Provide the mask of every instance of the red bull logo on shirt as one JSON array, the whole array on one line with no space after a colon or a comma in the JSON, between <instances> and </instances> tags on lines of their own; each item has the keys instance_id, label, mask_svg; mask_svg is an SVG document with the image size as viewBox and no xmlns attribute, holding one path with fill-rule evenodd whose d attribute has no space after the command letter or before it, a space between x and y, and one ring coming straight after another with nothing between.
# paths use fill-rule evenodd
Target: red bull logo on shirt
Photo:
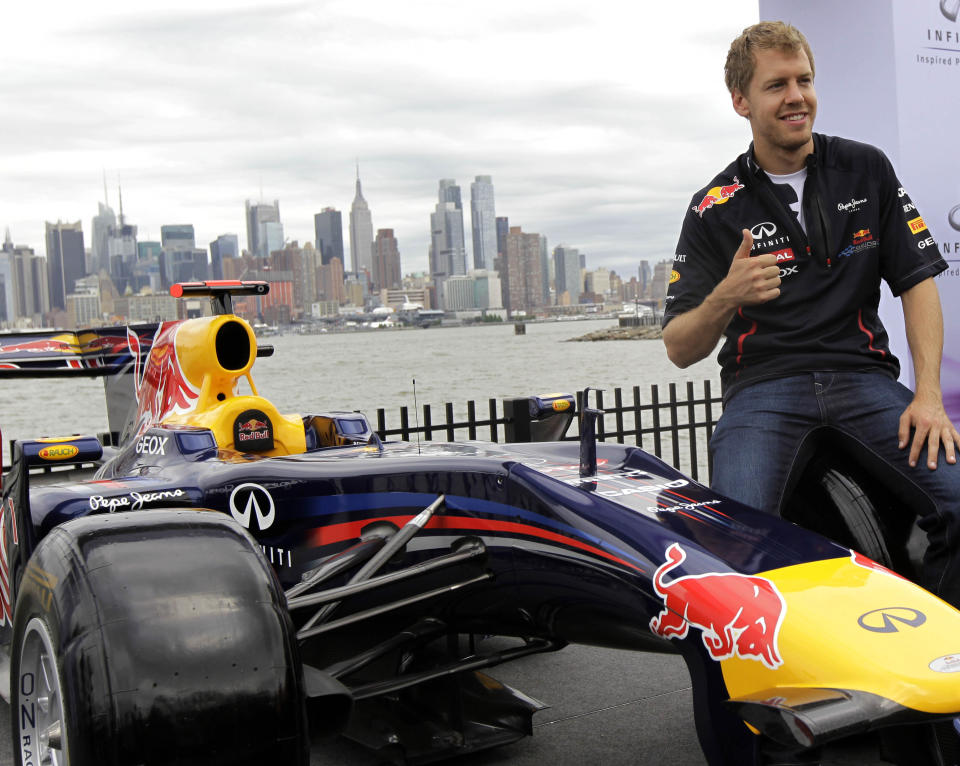
<instances>
[{"instance_id":1,"label":"red bull logo on shirt","mask_svg":"<svg viewBox=\"0 0 960 766\"><path fill-rule=\"evenodd\" d=\"M686 637L691 626L701 630L703 643L712 658L719 661L734 657L759 661L772 670L783 664L778 645L779 632L786 612L786 602L776 586L766 578L735 573L711 573L681 576L665 582L666 575L686 560L686 553L678 543L672 543L665 552L666 562L657 568L653 580L654 590L664 601L664 609L650 621L650 628L654 633L669 639Z\"/></svg>"},{"instance_id":2,"label":"red bull logo on shirt","mask_svg":"<svg viewBox=\"0 0 960 766\"><path fill-rule=\"evenodd\" d=\"M699 204L692 207L693 212L695 212L702 218L704 212L715 205L722 204L726 202L736 194L734 193L746 187L738 181L738 177L734 176L732 184L728 185L712 187L706 194Z\"/></svg>"}]
</instances>

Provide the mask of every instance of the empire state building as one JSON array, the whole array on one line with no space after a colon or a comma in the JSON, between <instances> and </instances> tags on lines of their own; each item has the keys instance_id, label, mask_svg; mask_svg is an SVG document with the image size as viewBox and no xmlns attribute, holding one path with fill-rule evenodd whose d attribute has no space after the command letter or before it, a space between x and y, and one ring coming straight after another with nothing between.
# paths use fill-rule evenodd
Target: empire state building
<instances>
[{"instance_id":1,"label":"empire state building","mask_svg":"<svg viewBox=\"0 0 960 766\"><path fill-rule=\"evenodd\" d=\"M356 193L350 209L350 246L352 271L357 272L363 270L372 275L373 271L373 230L371 213L368 205L362 194L359 172L357 168Z\"/></svg>"}]
</instances>

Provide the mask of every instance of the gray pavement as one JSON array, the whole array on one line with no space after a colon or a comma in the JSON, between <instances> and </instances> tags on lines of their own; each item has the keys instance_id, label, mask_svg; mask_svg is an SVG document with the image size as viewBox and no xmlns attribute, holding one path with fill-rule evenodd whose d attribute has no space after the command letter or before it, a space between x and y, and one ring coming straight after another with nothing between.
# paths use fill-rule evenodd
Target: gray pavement
<instances>
[{"instance_id":1,"label":"gray pavement","mask_svg":"<svg viewBox=\"0 0 960 766\"><path fill-rule=\"evenodd\" d=\"M705 766L693 728L690 683L684 664L678 656L645 654L573 645L557 653L530 656L512 664L492 669L490 674L551 706L535 715L534 736L500 748L448 761L462 766L583 766L589 762L598 766ZM372 766L381 763L374 755L353 743L342 739L332 742L310 760L312 765ZM832 747L824 756L823 766L881 766L873 741L863 739ZM8 706L0 700L0 766L13 763Z\"/></svg>"}]
</instances>

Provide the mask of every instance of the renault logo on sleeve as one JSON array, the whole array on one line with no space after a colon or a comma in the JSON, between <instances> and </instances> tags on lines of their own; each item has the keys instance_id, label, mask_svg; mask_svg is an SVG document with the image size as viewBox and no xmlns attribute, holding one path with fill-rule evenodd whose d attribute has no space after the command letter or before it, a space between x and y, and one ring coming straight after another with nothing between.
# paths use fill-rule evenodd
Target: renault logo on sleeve
<instances>
[{"instance_id":1,"label":"renault logo on sleeve","mask_svg":"<svg viewBox=\"0 0 960 766\"><path fill-rule=\"evenodd\" d=\"M755 239L759 239L772 237L777 233L777 228L775 224L771 222L764 222L751 227L751 234Z\"/></svg>"},{"instance_id":2,"label":"renault logo on sleeve","mask_svg":"<svg viewBox=\"0 0 960 766\"><path fill-rule=\"evenodd\" d=\"M234 519L246 529L251 529L252 516L256 517L257 529L264 530L270 527L275 519L275 507L273 499L269 492L263 487L254 483L243 483L234 488L230 495L229 501L230 511Z\"/></svg>"},{"instance_id":3,"label":"renault logo on sleeve","mask_svg":"<svg viewBox=\"0 0 960 766\"><path fill-rule=\"evenodd\" d=\"M915 609L907 607L889 607L870 611L860 616L857 623L863 628L869 631L879 633L895 633L906 627L916 628L925 623L926 617L923 613Z\"/></svg>"}]
</instances>

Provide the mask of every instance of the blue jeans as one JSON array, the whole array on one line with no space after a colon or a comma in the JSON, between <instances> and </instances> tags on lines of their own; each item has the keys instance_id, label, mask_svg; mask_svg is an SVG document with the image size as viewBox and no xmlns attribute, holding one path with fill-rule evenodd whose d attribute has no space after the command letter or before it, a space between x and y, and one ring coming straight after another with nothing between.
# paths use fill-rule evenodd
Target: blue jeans
<instances>
[{"instance_id":1,"label":"blue jeans","mask_svg":"<svg viewBox=\"0 0 960 766\"><path fill-rule=\"evenodd\" d=\"M779 512L784 486L804 436L812 429L826 424L844 431L881 457L889 466L928 495L936 508L923 509L920 524L930 538L922 578L924 587L960 609L960 464L948 464L941 446L937 470L927 469L925 444L915 468L908 465L909 448L898 449L899 417L913 398L912 391L880 372L812 372L757 382L737 391L728 401L709 445L713 463L712 487L720 493L769 513Z\"/></svg>"}]
</instances>

